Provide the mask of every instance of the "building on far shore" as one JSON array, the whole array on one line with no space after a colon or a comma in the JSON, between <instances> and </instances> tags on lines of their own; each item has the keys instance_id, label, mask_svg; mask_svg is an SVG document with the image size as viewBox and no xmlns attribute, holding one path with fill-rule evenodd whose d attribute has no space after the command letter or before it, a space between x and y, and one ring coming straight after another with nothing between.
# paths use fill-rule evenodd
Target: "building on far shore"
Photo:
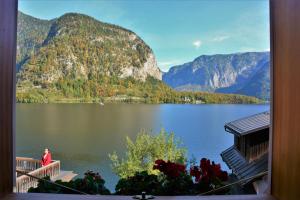
<instances>
[{"instance_id":1,"label":"building on far shore","mask_svg":"<svg viewBox=\"0 0 300 200\"><path fill-rule=\"evenodd\" d=\"M226 131L234 135L234 145L222 152L221 156L224 162L226 163L238 180L249 178L260 173L268 171L268 154L269 138L270 116L270 112L263 112L243 118L227 123L224 126ZM267 188L267 176L259 179L249 179L241 183L241 186L248 186L252 184L256 193L262 193L266 192Z\"/></svg>"}]
</instances>

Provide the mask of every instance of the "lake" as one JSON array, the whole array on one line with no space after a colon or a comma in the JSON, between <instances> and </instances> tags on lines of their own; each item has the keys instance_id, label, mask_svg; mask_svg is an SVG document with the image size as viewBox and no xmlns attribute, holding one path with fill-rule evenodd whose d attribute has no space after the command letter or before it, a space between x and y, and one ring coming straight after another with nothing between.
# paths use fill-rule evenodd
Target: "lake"
<instances>
[{"instance_id":1,"label":"lake","mask_svg":"<svg viewBox=\"0 0 300 200\"><path fill-rule=\"evenodd\" d=\"M142 129L152 130L155 135L161 128L174 132L176 136L182 140L188 151L188 155L191 159L192 154L198 160L205 157L220 163L224 169L228 170L227 166L221 161L220 152L233 145L233 135L224 131L224 123L243 117L268 110L270 105L194 105L162 104L158 105L148 104L107 104L103 106L96 104L17 104L16 155L19 156L40 158L46 146L52 151L53 159L61 161L61 169L66 170L72 170L81 176L87 170L99 171L106 181L106 185L112 192L118 180L117 176L113 174L110 168L110 161L107 155L115 150L119 155L124 155L126 142L124 137L128 136L134 140L137 133Z\"/></svg>"}]
</instances>

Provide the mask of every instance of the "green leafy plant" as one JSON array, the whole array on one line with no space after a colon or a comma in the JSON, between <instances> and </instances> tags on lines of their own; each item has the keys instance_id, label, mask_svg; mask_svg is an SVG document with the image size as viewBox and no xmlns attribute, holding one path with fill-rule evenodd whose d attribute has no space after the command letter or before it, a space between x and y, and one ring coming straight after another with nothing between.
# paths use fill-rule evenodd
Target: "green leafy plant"
<instances>
[{"instance_id":1,"label":"green leafy plant","mask_svg":"<svg viewBox=\"0 0 300 200\"><path fill-rule=\"evenodd\" d=\"M109 156L112 162L112 169L118 176L122 178L126 178L134 175L138 172L147 171L148 174L158 174L158 170L153 169L154 162L159 159L168 160L178 163L184 163L186 159L186 149L182 146L182 142L177 138L175 138L174 133L167 133L163 128L159 133L155 135L143 130L139 133L133 142L129 137L126 138L127 144L127 151L124 159L120 159L116 152L109 154Z\"/></svg>"}]
</instances>

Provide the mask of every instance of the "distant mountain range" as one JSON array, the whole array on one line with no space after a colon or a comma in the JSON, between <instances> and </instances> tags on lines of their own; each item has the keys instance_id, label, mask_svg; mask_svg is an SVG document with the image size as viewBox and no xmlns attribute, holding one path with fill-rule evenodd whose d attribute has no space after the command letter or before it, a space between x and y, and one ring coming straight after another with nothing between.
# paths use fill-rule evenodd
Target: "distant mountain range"
<instances>
[{"instance_id":1,"label":"distant mountain range","mask_svg":"<svg viewBox=\"0 0 300 200\"><path fill-rule=\"evenodd\" d=\"M155 103L256 103L261 101L256 98L246 96L186 92L179 92L166 85L162 80L162 73L158 66L152 49L135 33L119 26L99 21L89 16L76 13L67 13L57 18L50 20L42 20L19 12L18 17L17 60L17 101L28 103L35 102L39 103L56 102L92 102L115 101ZM171 77L171 71L176 71L174 66L164 77L170 77L176 83L175 79ZM179 83L170 86L177 88L184 85ZM254 61L250 57L248 62ZM190 78L198 78L192 75ZM221 77L227 74L220 74ZM166 79L167 84L171 83Z\"/></svg>"},{"instance_id":2,"label":"distant mountain range","mask_svg":"<svg viewBox=\"0 0 300 200\"><path fill-rule=\"evenodd\" d=\"M269 52L249 52L245 53L224 54L210 55L204 55L197 57L194 61L180 65L172 67L168 72L163 74L163 81L173 88L179 91L204 91L222 93L227 93L240 94L252 96L267 100L270 98L270 57Z\"/></svg>"}]
</instances>

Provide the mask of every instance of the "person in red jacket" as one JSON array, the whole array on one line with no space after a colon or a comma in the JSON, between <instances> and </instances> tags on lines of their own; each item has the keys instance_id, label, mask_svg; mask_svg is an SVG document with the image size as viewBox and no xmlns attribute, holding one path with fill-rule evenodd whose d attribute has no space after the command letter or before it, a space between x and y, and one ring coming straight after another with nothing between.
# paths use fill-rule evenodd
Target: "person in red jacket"
<instances>
[{"instance_id":1,"label":"person in red jacket","mask_svg":"<svg viewBox=\"0 0 300 200\"><path fill-rule=\"evenodd\" d=\"M52 161L51 154L48 148L45 148L44 153L41 160L41 164L42 166L46 166L50 164Z\"/></svg>"}]
</instances>

